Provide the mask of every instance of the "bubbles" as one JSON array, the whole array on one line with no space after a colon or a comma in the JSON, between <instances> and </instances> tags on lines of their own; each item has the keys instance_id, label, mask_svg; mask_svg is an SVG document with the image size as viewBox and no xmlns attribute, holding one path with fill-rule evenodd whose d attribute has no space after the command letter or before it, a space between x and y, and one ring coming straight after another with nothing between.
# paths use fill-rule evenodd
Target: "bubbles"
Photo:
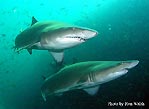
<instances>
[{"instance_id":1,"label":"bubbles","mask_svg":"<svg viewBox=\"0 0 149 109\"><path fill-rule=\"evenodd\" d=\"M111 31L112 29L111 24L108 24L108 30Z\"/></svg>"}]
</instances>

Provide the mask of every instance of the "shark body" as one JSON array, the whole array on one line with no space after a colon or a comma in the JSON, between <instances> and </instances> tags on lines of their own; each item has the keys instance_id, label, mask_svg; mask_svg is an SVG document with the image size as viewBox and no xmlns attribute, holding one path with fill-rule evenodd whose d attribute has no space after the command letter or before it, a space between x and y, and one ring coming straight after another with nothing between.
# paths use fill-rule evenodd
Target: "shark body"
<instances>
[{"instance_id":1,"label":"shark body","mask_svg":"<svg viewBox=\"0 0 149 109\"><path fill-rule=\"evenodd\" d=\"M32 26L28 28L23 31L16 37L15 42L15 46L14 48L19 50L26 49L27 49L30 54L32 54L32 49L42 50L46 50L50 51L54 58L57 62L62 62L63 58L63 51L66 49L71 48L85 42L89 39L96 36L99 33L96 31L88 28L80 27L60 22L43 21L39 22L38 22L33 16L32 21Z\"/></svg>"},{"instance_id":2,"label":"shark body","mask_svg":"<svg viewBox=\"0 0 149 109\"><path fill-rule=\"evenodd\" d=\"M41 88L41 92L44 99L45 101L46 99L46 97L50 95L60 95L65 92L72 90L78 89L82 89L86 91L88 93L92 95L96 94L97 90L98 91L100 84L102 84L108 82L117 78L127 73L129 69L130 69L136 66L136 65L140 62L136 60L133 60L129 61L94 61L82 62L70 65L63 68L58 72L47 78Z\"/></svg>"}]
</instances>

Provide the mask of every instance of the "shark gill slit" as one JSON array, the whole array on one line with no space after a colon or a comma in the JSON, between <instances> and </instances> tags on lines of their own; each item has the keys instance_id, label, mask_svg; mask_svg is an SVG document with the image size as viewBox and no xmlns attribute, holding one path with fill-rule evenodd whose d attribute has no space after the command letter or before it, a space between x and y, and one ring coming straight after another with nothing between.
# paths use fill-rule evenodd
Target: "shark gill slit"
<instances>
[{"instance_id":1,"label":"shark gill slit","mask_svg":"<svg viewBox=\"0 0 149 109\"><path fill-rule=\"evenodd\" d=\"M89 72L88 78L88 82L91 82L91 76Z\"/></svg>"},{"instance_id":2,"label":"shark gill slit","mask_svg":"<svg viewBox=\"0 0 149 109\"><path fill-rule=\"evenodd\" d=\"M89 73L88 78L89 83L90 82L94 82L95 80L95 73Z\"/></svg>"}]
</instances>

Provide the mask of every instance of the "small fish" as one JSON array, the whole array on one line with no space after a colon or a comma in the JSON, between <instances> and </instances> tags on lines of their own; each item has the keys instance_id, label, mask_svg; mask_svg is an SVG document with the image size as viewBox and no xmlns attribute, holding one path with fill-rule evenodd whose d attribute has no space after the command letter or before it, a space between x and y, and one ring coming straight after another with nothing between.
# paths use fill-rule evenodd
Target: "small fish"
<instances>
[{"instance_id":1,"label":"small fish","mask_svg":"<svg viewBox=\"0 0 149 109\"><path fill-rule=\"evenodd\" d=\"M129 61L94 61L82 62L70 65L63 68L59 71L51 76L45 79L45 80L41 88L41 93L44 100L46 101L46 97L52 95L61 95L65 92L78 89L82 89L88 93L88 94L92 95L96 94L101 84L108 82L117 78L121 76L126 74L128 71L130 69L136 66L139 62L138 60L131 60Z\"/></svg>"}]
</instances>

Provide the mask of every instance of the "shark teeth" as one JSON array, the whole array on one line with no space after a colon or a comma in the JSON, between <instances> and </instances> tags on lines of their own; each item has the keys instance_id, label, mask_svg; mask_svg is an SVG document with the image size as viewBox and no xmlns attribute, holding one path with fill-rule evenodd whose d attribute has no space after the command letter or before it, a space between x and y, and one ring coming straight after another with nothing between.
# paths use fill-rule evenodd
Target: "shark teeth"
<instances>
[{"instance_id":1,"label":"shark teeth","mask_svg":"<svg viewBox=\"0 0 149 109\"><path fill-rule=\"evenodd\" d=\"M86 39L81 37L69 37L69 36L66 38L75 38L80 40L81 41L86 41Z\"/></svg>"}]
</instances>

